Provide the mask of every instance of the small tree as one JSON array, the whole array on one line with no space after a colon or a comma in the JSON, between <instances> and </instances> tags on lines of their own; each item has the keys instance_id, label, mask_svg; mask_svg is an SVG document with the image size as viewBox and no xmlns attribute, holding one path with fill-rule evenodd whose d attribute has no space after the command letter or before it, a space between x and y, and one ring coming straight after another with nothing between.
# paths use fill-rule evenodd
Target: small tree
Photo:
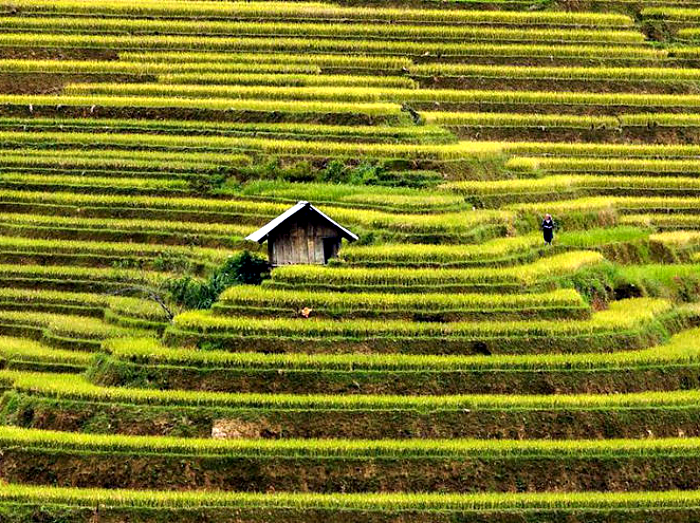
<instances>
[{"instance_id":1,"label":"small tree","mask_svg":"<svg viewBox=\"0 0 700 523\"><path fill-rule=\"evenodd\" d=\"M243 251L231 257L220 267L215 270L208 280L204 281L189 276L185 276L170 281L168 285L169 292L173 300L181 306L194 309L207 309L211 307L221 293L229 286L240 284L258 285L269 276L269 265L266 259L247 251Z\"/></svg>"}]
</instances>

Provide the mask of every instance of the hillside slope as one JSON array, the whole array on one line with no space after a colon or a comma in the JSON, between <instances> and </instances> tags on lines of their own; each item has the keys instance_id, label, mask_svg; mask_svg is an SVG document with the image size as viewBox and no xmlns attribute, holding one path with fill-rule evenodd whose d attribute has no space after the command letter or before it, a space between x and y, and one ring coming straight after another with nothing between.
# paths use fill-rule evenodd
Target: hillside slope
<instances>
[{"instance_id":1,"label":"hillside slope","mask_svg":"<svg viewBox=\"0 0 700 523\"><path fill-rule=\"evenodd\" d=\"M608 0L300 1L149 0L0 0L0 480L1 522L268 522L691 523L700 517L700 2ZM200 297L241 252L262 250L243 238L300 200L308 200L361 237L328 266L277 267L261 285L237 285ZM550 212L558 226L552 246L543 243L539 221Z\"/></svg>"}]
</instances>

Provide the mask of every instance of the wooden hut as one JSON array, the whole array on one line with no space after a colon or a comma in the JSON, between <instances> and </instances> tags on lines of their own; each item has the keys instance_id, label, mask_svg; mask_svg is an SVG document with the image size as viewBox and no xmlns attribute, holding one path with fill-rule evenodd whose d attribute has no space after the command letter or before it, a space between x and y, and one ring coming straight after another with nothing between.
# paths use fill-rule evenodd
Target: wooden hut
<instances>
[{"instance_id":1,"label":"wooden hut","mask_svg":"<svg viewBox=\"0 0 700 523\"><path fill-rule=\"evenodd\" d=\"M358 236L340 225L308 202L301 201L257 231L249 235L246 239L260 243L267 240L268 244L269 261L274 266L294 264L326 264L328 260L337 256L343 237L351 242L358 240Z\"/></svg>"}]
</instances>

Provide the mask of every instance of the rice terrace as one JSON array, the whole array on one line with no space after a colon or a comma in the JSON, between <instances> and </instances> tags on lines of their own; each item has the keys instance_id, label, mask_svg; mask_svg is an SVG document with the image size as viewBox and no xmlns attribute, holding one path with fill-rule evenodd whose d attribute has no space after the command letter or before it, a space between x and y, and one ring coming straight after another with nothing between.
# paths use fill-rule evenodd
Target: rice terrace
<instances>
[{"instance_id":1,"label":"rice terrace","mask_svg":"<svg viewBox=\"0 0 700 523\"><path fill-rule=\"evenodd\" d=\"M0 523L697 523L700 519L700 0L0 0Z\"/></svg>"}]
</instances>

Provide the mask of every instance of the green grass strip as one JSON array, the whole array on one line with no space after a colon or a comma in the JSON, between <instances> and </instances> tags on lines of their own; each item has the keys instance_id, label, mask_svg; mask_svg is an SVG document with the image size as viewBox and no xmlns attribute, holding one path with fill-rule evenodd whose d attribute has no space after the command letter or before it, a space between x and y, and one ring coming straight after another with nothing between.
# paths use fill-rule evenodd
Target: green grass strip
<instances>
[{"instance_id":1,"label":"green grass strip","mask_svg":"<svg viewBox=\"0 0 700 523\"><path fill-rule=\"evenodd\" d=\"M643 43L645 39L643 34L634 30L586 29L570 28L562 29L554 27L536 28L519 28L465 25L407 25L400 23L362 23L286 22L276 20L267 22L247 21L214 21L198 20L196 24L189 21L117 18L70 17L0 17L0 26L7 31L62 34L66 33L158 35L245 36L280 36L378 38L386 39L399 38L411 39L415 41L428 40L450 40L487 42L491 41L540 43L560 42L635 44Z\"/></svg>"},{"instance_id":2,"label":"green grass strip","mask_svg":"<svg viewBox=\"0 0 700 523\"><path fill-rule=\"evenodd\" d=\"M285 266L276 268L272 274L273 280L294 284L307 284L320 283L340 285L354 284L371 285L389 284L407 286L423 284L433 284L495 282L531 284L539 280L572 273L582 268L601 264L604 260L601 254L591 251L575 251L544 258L533 263L514 267L492 268L445 269L437 271L433 269L374 268L296 266Z\"/></svg>"},{"instance_id":3,"label":"green grass strip","mask_svg":"<svg viewBox=\"0 0 700 523\"><path fill-rule=\"evenodd\" d=\"M638 42L634 45L583 45L579 43L567 45L553 44L451 43L415 41L410 40L390 41L379 39L294 38L290 37L263 38L209 37L174 35L87 35L20 33L1 33L0 38L0 47L59 48L80 48L107 49L121 51L172 51L238 52L327 53L379 54L383 55L418 56L422 55L455 56L547 57L564 59L645 60L655 61L664 59L669 54L666 50L643 46ZM640 33L631 33L633 40Z\"/></svg>"},{"instance_id":4,"label":"green grass strip","mask_svg":"<svg viewBox=\"0 0 700 523\"><path fill-rule=\"evenodd\" d=\"M320 74L320 68L316 65L309 63L265 63L237 62L233 60L222 60L218 63L210 62L172 63L153 61L132 62L126 59L119 60L32 60L0 59L0 73L62 74L69 75L107 75L111 74L134 75L191 74L216 73L220 74L247 73L277 73L300 74Z\"/></svg>"},{"instance_id":5,"label":"green grass strip","mask_svg":"<svg viewBox=\"0 0 700 523\"><path fill-rule=\"evenodd\" d=\"M250 286L232 286L221 294L218 304L224 307L263 307L282 308L296 311L306 307L336 311L356 311L360 310L377 311L423 310L427 313L432 311L469 309L478 310L515 310L523 308L545 308L561 306L582 307L588 305L574 289L561 289L546 293L513 295L463 294L392 294L366 293L348 294L314 291L293 291Z\"/></svg>"},{"instance_id":6,"label":"green grass strip","mask_svg":"<svg viewBox=\"0 0 700 523\"><path fill-rule=\"evenodd\" d=\"M50 107L63 106L79 107L132 108L209 110L214 111L240 111L277 112L295 114L335 113L344 114L360 114L374 116L401 116L401 106L389 103L345 103L292 101L211 99L122 96L104 96L8 95L0 95L0 105L33 107L46 106Z\"/></svg>"},{"instance_id":7,"label":"green grass strip","mask_svg":"<svg viewBox=\"0 0 700 523\"><path fill-rule=\"evenodd\" d=\"M140 332L145 333L136 329L129 329L107 323L102 319L79 316L40 312L0 310L0 323L15 325L45 328L54 335L63 337L98 340L116 337L127 337L136 335Z\"/></svg>"},{"instance_id":8,"label":"green grass strip","mask_svg":"<svg viewBox=\"0 0 700 523\"><path fill-rule=\"evenodd\" d=\"M361 372L365 371L380 372L385 371L423 373L466 371L473 372L489 371L496 372L530 371L535 372L580 370L587 371L622 371L654 367L696 365L700 362L700 345L698 328L675 334L668 343L646 349L603 353L520 355L458 356L446 355L364 354L269 354L236 352L214 350L198 351L190 349L167 347L157 340L150 338L122 338L106 340L102 345L115 359L139 365L165 366L183 369L204 369L297 370Z\"/></svg>"},{"instance_id":9,"label":"green grass strip","mask_svg":"<svg viewBox=\"0 0 700 523\"><path fill-rule=\"evenodd\" d=\"M261 319L255 318L240 318L214 315L209 311L188 311L176 316L173 321L174 326L181 330L198 332L207 335L228 334L248 337L261 336L276 336L306 338L341 337L363 338L368 337L430 337L443 338L484 336L488 337L511 336L539 336L553 338L564 336L580 336L608 332L636 330L653 321L663 314L671 311L673 305L665 300L646 298L635 298L611 303L609 310L594 313L589 320L524 320L434 323L430 322L409 322L402 320L336 320L288 318Z\"/></svg>"},{"instance_id":10,"label":"green grass strip","mask_svg":"<svg viewBox=\"0 0 700 523\"><path fill-rule=\"evenodd\" d=\"M204 68L210 67L212 71L219 67L224 70L228 67L244 66L251 67L278 66L285 64L292 66L297 65L324 69L336 69L351 70L355 69L387 71L392 70L399 72L409 68L413 63L408 57L394 56L347 55L317 53L311 54L297 53L293 54L273 53L227 53L179 51L171 52L166 51L152 52L134 52L126 51L119 53L120 59L117 63L130 63L149 64L159 64L163 68L168 68L178 63L180 67L197 67L199 63Z\"/></svg>"},{"instance_id":11,"label":"green grass strip","mask_svg":"<svg viewBox=\"0 0 700 523\"><path fill-rule=\"evenodd\" d=\"M689 193L700 190L700 178L682 177L631 176L589 175L570 175L548 176L536 179L528 179L485 181L463 181L444 184L440 187L467 196L487 196L502 195L506 198L510 196L534 194L539 192L558 191L573 191L580 190L586 193L605 192L612 189L617 192L628 189L675 192L682 197L685 190Z\"/></svg>"},{"instance_id":12,"label":"green grass strip","mask_svg":"<svg viewBox=\"0 0 700 523\"><path fill-rule=\"evenodd\" d=\"M372 245L364 245L350 244L343 247L339 254L342 260L358 265L383 263L389 266L393 264L438 264L445 265L471 262L495 260L530 252L533 248L540 247L542 242L539 234L533 235L499 238L474 245L440 245L399 244L387 243Z\"/></svg>"},{"instance_id":13,"label":"green grass strip","mask_svg":"<svg viewBox=\"0 0 700 523\"><path fill-rule=\"evenodd\" d=\"M12 505L33 505L86 508L91 509L97 506L106 511L110 509L158 509L162 510L195 509L201 510L218 508L243 509L317 510L377 512L428 511L434 512L477 511L495 511L521 514L525 511L561 511L577 513L583 511L696 510L700 503L700 491L617 492L501 493L450 494L446 493L373 493L351 494L289 493L253 493L210 491L165 491L110 489L87 489L5 484L0 487L0 502Z\"/></svg>"},{"instance_id":14,"label":"green grass strip","mask_svg":"<svg viewBox=\"0 0 700 523\"><path fill-rule=\"evenodd\" d=\"M83 352L61 349L45 345L33 340L22 338L16 338L4 336L0 336L0 357L12 363L40 363L64 365L73 365L87 367L93 358L92 354Z\"/></svg>"},{"instance_id":15,"label":"green grass strip","mask_svg":"<svg viewBox=\"0 0 700 523\"><path fill-rule=\"evenodd\" d=\"M355 206L402 209L413 212L426 211L455 210L464 209L468 207L460 196L415 189L341 184L317 183L292 183L280 181L259 180L248 183L237 193L245 197L258 197L277 202L296 202L302 200L312 201L315 205L326 203L332 205L344 204L350 206Z\"/></svg>"},{"instance_id":16,"label":"green grass strip","mask_svg":"<svg viewBox=\"0 0 700 523\"><path fill-rule=\"evenodd\" d=\"M77 218L70 216L61 216L34 214L0 213L0 224L18 227L40 227L46 230L63 230L106 231L130 233L145 232L151 232L155 234L171 233L190 234L201 234L236 237L241 238L245 235L255 230L255 226L245 226L233 224L217 223L180 222L171 220L123 219ZM184 248L175 248L173 252L182 254L188 251ZM121 247L115 246L111 252L116 252ZM126 253L128 247L124 247L121 252ZM28 241L25 245L29 245Z\"/></svg>"},{"instance_id":17,"label":"green grass strip","mask_svg":"<svg viewBox=\"0 0 700 523\"><path fill-rule=\"evenodd\" d=\"M257 73L192 73L162 74L158 76L159 83L168 85L193 84L203 85L207 84L214 85L260 85L302 87L316 86L321 87L331 86L354 87L407 88L412 89L417 88L417 83L408 77L384 76L338 75L280 74L262 74Z\"/></svg>"},{"instance_id":18,"label":"green grass strip","mask_svg":"<svg viewBox=\"0 0 700 523\"><path fill-rule=\"evenodd\" d=\"M635 81L650 82L671 82L694 81L700 80L700 71L693 69L650 67L631 67L627 68L617 67L539 67L504 65L491 65L448 63L437 63L429 63L417 64L410 67L410 75L423 76L472 77L482 79L501 79L514 81L523 79L592 81L599 80L621 82Z\"/></svg>"},{"instance_id":19,"label":"green grass strip","mask_svg":"<svg viewBox=\"0 0 700 523\"><path fill-rule=\"evenodd\" d=\"M700 161L694 160L653 159L617 158L587 158L565 157L513 157L506 162L506 167L515 171L538 173L536 172L567 173L623 173L628 174L641 173L653 175L674 174L700 174Z\"/></svg>"},{"instance_id":20,"label":"green grass strip","mask_svg":"<svg viewBox=\"0 0 700 523\"><path fill-rule=\"evenodd\" d=\"M347 440L341 439L223 440L153 436L86 434L3 426L0 430L0 446L65 451L145 454L150 453L207 456L227 456L265 458L290 457L302 459L404 458L497 459L535 459L539 458L578 459L607 458L612 459L650 458L682 455L689 458L700 454L700 438L584 440L467 440L463 439L441 440Z\"/></svg>"},{"instance_id":21,"label":"green grass strip","mask_svg":"<svg viewBox=\"0 0 700 523\"><path fill-rule=\"evenodd\" d=\"M224 4L214 4L205 2L147 1L111 2L100 0L93 2L88 6L74 0L20 0L11 2L5 1L0 6L5 11L40 14L83 14L100 15L104 14L139 17L202 18L262 19L266 18L283 19L311 19L330 20L335 19L369 21L403 21L478 24L559 25L605 27L630 27L634 24L631 18L622 14L559 12L538 11L534 12L424 9L407 9L353 6L342 6L318 2L232 2Z\"/></svg>"},{"instance_id":22,"label":"green grass strip","mask_svg":"<svg viewBox=\"0 0 700 523\"><path fill-rule=\"evenodd\" d=\"M502 151L516 155L545 156L598 157L631 159L636 158L655 159L694 158L700 155L700 146L689 144L627 144L544 142L504 142L499 144ZM474 142L478 144L489 144L493 147L494 142Z\"/></svg>"},{"instance_id":23,"label":"green grass strip","mask_svg":"<svg viewBox=\"0 0 700 523\"><path fill-rule=\"evenodd\" d=\"M528 91L463 90L453 89L406 89L346 87L296 87L250 86L166 85L141 83L76 83L68 85L65 89L66 94L73 96L128 96L145 97L171 96L201 98L228 98L237 99L323 101L338 103L348 102L373 103L440 102L444 103L518 105L549 105L610 107L621 106L639 108L657 108L678 107L691 108L700 107L700 95L690 94L603 93Z\"/></svg>"},{"instance_id":24,"label":"green grass strip","mask_svg":"<svg viewBox=\"0 0 700 523\"><path fill-rule=\"evenodd\" d=\"M133 134L125 134L90 132L28 132L0 131L0 142L6 146L13 144L20 146L80 146L95 149L103 146L133 148L142 150L147 148L168 149L229 151L237 155L247 151L257 151L268 154L299 155L343 156L354 157L359 155L377 158L411 158L415 159L452 160L462 159L466 155L478 156L489 155L499 150L498 144L463 142L451 144L349 143L324 141L280 140L250 137Z\"/></svg>"},{"instance_id":25,"label":"green grass strip","mask_svg":"<svg viewBox=\"0 0 700 523\"><path fill-rule=\"evenodd\" d=\"M259 409L355 409L378 410L395 409L424 411L473 409L496 410L574 410L676 408L696 408L700 399L700 390L690 390L667 392L650 392L619 394L489 395L396 396L386 395L317 395L236 393L178 390L162 390L96 386L81 376L52 375L2 370L0 374L1 379L11 382L13 388L21 392L69 401L107 402L159 406L205 407Z\"/></svg>"}]
</instances>

